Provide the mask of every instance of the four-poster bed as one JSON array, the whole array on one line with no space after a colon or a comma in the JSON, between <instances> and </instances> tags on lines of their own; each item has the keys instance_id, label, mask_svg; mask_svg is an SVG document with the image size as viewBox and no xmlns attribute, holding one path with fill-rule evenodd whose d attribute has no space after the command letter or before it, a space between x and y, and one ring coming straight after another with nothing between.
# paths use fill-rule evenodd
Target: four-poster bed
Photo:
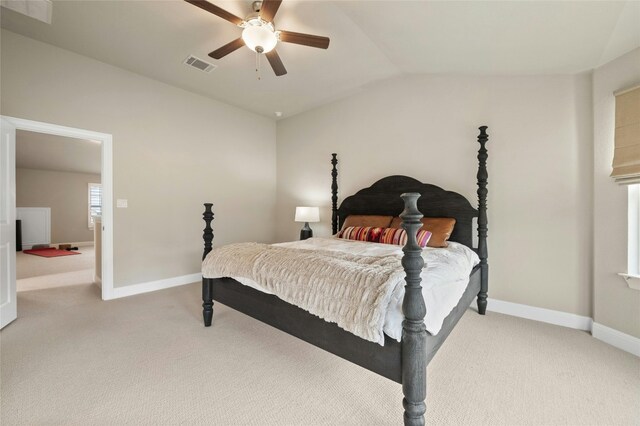
<instances>
[{"instance_id":1,"label":"four-poster bed","mask_svg":"<svg viewBox=\"0 0 640 426\"><path fill-rule=\"evenodd\" d=\"M337 155L332 153L332 197L332 229L334 236L349 215L379 215L400 216L408 237L403 249L402 264L406 282L402 306L402 338L399 342L385 335L383 346L364 339L275 296L245 285L232 278L203 278L202 294L204 325L210 327L213 316L213 300L237 310L401 384L403 388L404 424L409 425L424 425L426 389L426 367L455 325L477 296L478 313L485 314L487 304L488 274L487 251L487 151L485 145L488 140L487 127L482 125L478 138L479 145L477 181L478 209L473 208L466 198L459 194L404 176L386 177L348 197L338 206ZM421 285L421 274L424 264L422 249L416 242L416 233L423 225L420 220L423 216L435 218L453 218L457 221L449 240L471 247L478 255L480 262L472 269L462 296L443 322L440 331L434 335L429 334L425 327L426 308ZM211 223L213 219L212 204L207 202L203 216L205 221L203 261L212 250L213 233ZM472 219L478 217L478 249L472 247Z\"/></svg>"}]
</instances>

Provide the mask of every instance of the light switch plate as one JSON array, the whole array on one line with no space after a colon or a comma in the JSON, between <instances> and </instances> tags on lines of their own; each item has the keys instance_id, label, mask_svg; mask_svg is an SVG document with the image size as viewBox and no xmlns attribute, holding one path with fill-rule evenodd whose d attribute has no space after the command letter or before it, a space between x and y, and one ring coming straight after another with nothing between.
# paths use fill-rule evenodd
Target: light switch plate
<instances>
[{"instance_id":1,"label":"light switch plate","mask_svg":"<svg viewBox=\"0 0 640 426\"><path fill-rule=\"evenodd\" d=\"M128 206L128 200L126 199L117 199L117 208L127 208Z\"/></svg>"}]
</instances>

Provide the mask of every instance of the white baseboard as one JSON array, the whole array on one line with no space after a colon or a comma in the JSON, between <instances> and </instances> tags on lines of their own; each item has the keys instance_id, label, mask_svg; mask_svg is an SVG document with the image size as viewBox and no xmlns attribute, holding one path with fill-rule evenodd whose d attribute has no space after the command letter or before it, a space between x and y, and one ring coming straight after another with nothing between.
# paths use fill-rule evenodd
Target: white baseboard
<instances>
[{"instance_id":1,"label":"white baseboard","mask_svg":"<svg viewBox=\"0 0 640 426\"><path fill-rule=\"evenodd\" d=\"M487 309L490 311L519 317L543 322L586 331L591 331L593 322L592 318L564 312L515 303L488 298Z\"/></svg>"},{"instance_id":2,"label":"white baseboard","mask_svg":"<svg viewBox=\"0 0 640 426\"><path fill-rule=\"evenodd\" d=\"M195 273L193 274L185 275L161 280L142 283L120 287L113 288L109 295L103 296L103 300L109 300L145 293L193 283L202 279L202 273Z\"/></svg>"},{"instance_id":3,"label":"white baseboard","mask_svg":"<svg viewBox=\"0 0 640 426\"><path fill-rule=\"evenodd\" d=\"M592 318L554 310L498 300L489 298L488 301L487 310L494 312L562 326L591 332L593 337L615 347L640 357L640 339L605 326L601 324L594 322Z\"/></svg>"},{"instance_id":4,"label":"white baseboard","mask_svg":"<svg viewBox=\"0 0 640 426\"><path fill-rule=\"evenodd\" d=\"M621 332L598 323L594 322L592 329L592 336L602 341L620 349L640 357L640 339L630 335Z\"/></svg>"}]
</instances>

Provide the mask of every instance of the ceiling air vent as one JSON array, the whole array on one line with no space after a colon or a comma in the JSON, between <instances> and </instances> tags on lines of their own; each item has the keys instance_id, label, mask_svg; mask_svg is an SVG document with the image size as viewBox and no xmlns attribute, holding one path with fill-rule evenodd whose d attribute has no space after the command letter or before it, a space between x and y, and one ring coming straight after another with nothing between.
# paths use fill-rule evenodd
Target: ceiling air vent
<instances>
[{"instance_id":1,"label":"ceiling air vent","mask_svg":"<svg viewBox=\"0 0 640 426\"><path fill-rule=\"evenodd\" d=\"M214 70L217 66L213 64L204 61L192 55L190 55L184 62L184 63L197 69L201 71L209 73Z\"/></svg>"}]
</instances>

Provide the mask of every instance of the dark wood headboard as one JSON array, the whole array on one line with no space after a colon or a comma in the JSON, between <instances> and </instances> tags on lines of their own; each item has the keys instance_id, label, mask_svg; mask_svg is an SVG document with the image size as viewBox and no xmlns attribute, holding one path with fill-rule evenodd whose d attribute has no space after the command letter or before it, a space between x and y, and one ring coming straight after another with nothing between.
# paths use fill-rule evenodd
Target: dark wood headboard
<instances>
[{"instance_id":1,"label":"dark wood headboard","mask_svg":"<svg viewBox=\"0 0 640 426\"><path fill-rule=\"evenodd\" d=\"M425 217L451 217L456 219L454 230L449 240L458 242L472 248L472 221L474 217L478 217L478 212L465 197L458 193L445 190L435 185L423 183L411 177L397 175L382 178L369 187L358 191L357 193L344 199L337 211L339 230L348 215L381 215L398 216L405 209L400 194L413 192L422 194L418 201L418 208Z\"/></svg>"},{"instance_id":2,"label":"dark wood headboard","mask_svg":"<svg viewBox=\"0 0 640 426\"><path fill-rule=\"evenodd\" d=\"M472 248L472 218L478 217L477 226L478 244L477 251L482 269L482 289L479 303L486 307L486 287L488 280L488 249L487 245L488 223L487 216L488 174L487 165L488 153L486 147L488 141L487 126L480 126L477 141L480 145L477 156L478 160L477 179L478 210L474 209L467 199L460 194L404 176L391 176L381 179L368 188L363 189L343 201L338 209L337 204L338 193L337 176L337 154L332 154L332 187L332 233L336 234L349 214L369 214L398 216L402 209L402 202L400 197L401 193L417 192L421 194L418 203L418 208L425 217L454 217L457 222L450 240L458 242Z\"/></svg>"}]
</instances>

